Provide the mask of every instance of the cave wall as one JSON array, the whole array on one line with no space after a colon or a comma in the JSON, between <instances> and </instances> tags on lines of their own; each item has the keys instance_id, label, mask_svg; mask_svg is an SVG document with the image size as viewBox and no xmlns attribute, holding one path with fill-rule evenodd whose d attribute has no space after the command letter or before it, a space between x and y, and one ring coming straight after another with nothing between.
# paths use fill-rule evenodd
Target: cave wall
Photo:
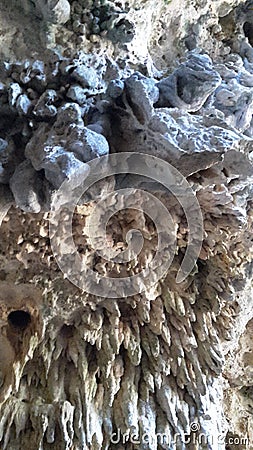
<instances>
[{"instance_id":1,"label":"cave wall","mask_svg":"<svg viewBox=\"0 0 253 450\"><path fill-rule=\"evenodd\" d=\"M0 53L0 303L1 313L0 356L1 448L11 450L31 447L35 449L185 449L252 449L252 326L253 314L252 291L252 263L253 3L238 1L98 1L7 1L3 0L0 19L1 40ZM131 229L139 229L143 235L143 249L139 256L122 264L93 251L89 223L95 227L100 251L108 247L113 255L127 250L126 236ZM149 265L157 250L158 225L166 235L169 254L173 256L169 269L153 282L152 272L144 285L137 276ZM81 284L86 272L78 271L72 283L70 274L77 265L77 250L89 270L105 281L107 290L98 292L91 283ZM190 241L192 268L180 284L176 280ZM137 278L134 293L118 289L115 279L125 276ZM159 182L159 162L153 158L159 158L170 175L170 192ZM95 205L109 196L100 211L100 221L90 222ZM73 216L74 254L69 238L66 219ZM162 220L157 201L170 213L171 223ZM80 180L88 182L89 176L94 185L87 192L79 191ZM108 210L117 215L108 222L106 239L102 230ZM59 267L59 254L68 255L66 272ZM134 197L119 197L119 189L130 188ZM116 173L116 164L124 166L125 176ZM52 205L61 212L52 217ZM201 237L201 245L196 256L194 252ZM201 212L201 223L196 220L199 208ZM147 200L143 191L153 194ZM73 215L72 205L79 198Z\"/></svg>"}]
</instances>

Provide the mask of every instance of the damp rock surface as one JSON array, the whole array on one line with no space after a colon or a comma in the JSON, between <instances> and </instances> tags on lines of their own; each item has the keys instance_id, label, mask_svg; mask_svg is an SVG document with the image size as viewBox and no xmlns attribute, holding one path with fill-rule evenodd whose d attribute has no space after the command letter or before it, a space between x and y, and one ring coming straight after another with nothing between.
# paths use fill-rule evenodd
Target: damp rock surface
<instances>
[{"instance_id":1,"label":"damp rock surface","mask_svg":"<svg viewBox=\"0 0 253 450\"><path fill-rule=\"evenodd\" d=\"M2 1L0 22L2 41L0 53L0 447L4 450L35 449L93 450L136 449L133 439L139 438L138 449L228 450L224 443L230 439L230 448L252 449L253 360L252 337L253 304L252 300L253 96L253 15L251 2L229 1L118 1ZM175 240L174 256L169 270L147 288L142 278L135 295L115 297L115 279L133 276L135 281L143 269L150 267L159 243L156 223L160 225L161 237L170 231L165 247L172 253L171 241ZM102 297L88 292L69 281L58 265L55 257L61 252L68 263L68 271L73 272L81 260L75 281L92 270L98 285L101 275L111 282ZM179 284L176 277L190 241L197 242L203 230L201 248L187 277ZM167 171L171 192L158 182L155 157L171 165L177 172ZM119 174L108 157L117 154L122 160L128 151L127 170ZM144 176L134 157L135 153L150 156L144 170L152 176ZM197 219L196 200L201 211L202 225L196 219L191 230L184 207ZM132 242L138 241L140 231L142 235L142 250L130 260ZM64 206L65 211L57 223L52 223L51 210ZM170 222L159 212L158 203L170 213ZM94 221L97 205L101 212L98 223ZM94 252L94 229L98 230L95 237L99 252ZM155 269L164 263L162 253ZM71 217L71 237L66 218ZM186 180L187 188L182 199L182 187ZM152 194L147 199L140 191ZM100 233L106 224L106 235ZM164 435L167 441L157 441Z\"/></svg>"}]
</instances>

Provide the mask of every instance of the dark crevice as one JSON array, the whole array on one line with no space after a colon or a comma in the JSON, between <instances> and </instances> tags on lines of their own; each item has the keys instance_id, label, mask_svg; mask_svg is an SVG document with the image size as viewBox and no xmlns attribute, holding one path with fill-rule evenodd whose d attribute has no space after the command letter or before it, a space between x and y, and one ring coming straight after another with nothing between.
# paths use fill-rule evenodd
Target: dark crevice
<instances>
[{"instance_id":1,"label":"dark crevice","mask_svg":"<svg viewBox=\"0 0 253 450\"><path fill-rule=\"evenodd\" d=\"M249 22L246 21L243 26L243 30L245 35L245 37L247 37L249 42L252 47L253 45L253 24Z\"/></svg>"},{"instance_id":2,"label":"dark crevice","mask_svg":"<svg viewBox=\"0 0 253 450\"><path fill-rule=\"evenodd\" d=\"M31 321L31 317L29 313L25 311L21 310L16 310L9 313L8 318L8 323L13 327L16 329L22 330L26 329L29 325Z\"/></svg>"}]
</instances>

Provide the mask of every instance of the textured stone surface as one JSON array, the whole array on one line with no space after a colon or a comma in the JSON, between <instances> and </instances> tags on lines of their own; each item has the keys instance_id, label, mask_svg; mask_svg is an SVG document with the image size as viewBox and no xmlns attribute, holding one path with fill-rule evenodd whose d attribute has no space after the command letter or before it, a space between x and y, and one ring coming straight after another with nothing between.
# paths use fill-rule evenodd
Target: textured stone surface
<instances>
[{"instance_id":1,"label":"textured stone surface","mask_svg":"<svg viewBox=\"0 0 253 450\"><path fill-rule=\"evenodd\" d=\"M27 160L21 163L16 169L10 180L10 187L12 191L15 201L16 205L24 211L38 213L41 209L43 184L42 178L38 172L36 172L30 162Z\"/></svg>"},{"instance_id":2,"label":"textured stone surface","mask_svg":"<svg viewBox=\"0 0 253 450\"><path fill-rule=\"evenodd\" d=\"M221 83L221 78L217 72L212 69L212 61L205 55L199 55L191 53L187 61L174 71L172 75L160 81L157 85L160 93L158 101L158 106L164 106L176 107L189 112L196 112L203 106L206 101L215 91Z\"/></svg>"},{"instance_id":3,"label":"textured stone surface","mask_svg":"<svg viewBox=\"0 0 253 450\"><path fill-rule=\"evenodd\" d=\"M17 450L22 448L80 450L120 449L221 450L252 449L253 374L252 369L252 229L253 47L253 17L251 1L150 1L132 0L128 2L94 1L8 1L3 0L0 22L2 37L0 71L0 408L0 449ZM144 241L143 253L128 264L113 263L94 253L88 236L89 219L98 201L116 189L128 187L146 189L160 199L171 214L176 240L176 252L170 269L158 283L140 294L120 299L97 297L81 290L66 279L56 263L49 240L49 213L52 201L65 180L71 188L88 175L90 161L108 154L128 151L154 155L170 163L186 178L198 200L203 217L204 235L201 251L194 268L183 283L176 283L176 278L189 238L188 223L179 202L155 181L129 173L99 180L80 200L73 216L73 234L75 245L85 264L97 273L110 277L131 276L149 265L157 247L157 232L151 220L142 210L124 209L108 222L106 240L99 244L113 252L127 250L126 237L131 229L141 229ZM111 211L118 198L116 193L108 197L107 210ZM137 433L139 444L123 438L124 433ZM157 433L166 434L168 441L154 441ZM63 232L62 240L67 252L69 240ZM172 442L178 432L177 444Z\"/></svg>"}]
</instances>

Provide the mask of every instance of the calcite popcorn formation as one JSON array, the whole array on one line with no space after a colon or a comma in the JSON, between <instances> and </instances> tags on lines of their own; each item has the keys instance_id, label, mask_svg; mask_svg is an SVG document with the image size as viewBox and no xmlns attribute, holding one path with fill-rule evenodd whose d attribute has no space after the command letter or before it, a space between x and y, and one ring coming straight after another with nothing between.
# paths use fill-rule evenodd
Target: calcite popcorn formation
<instances>
[{"instance_id":1,"label":"calcite popcorn formation","mask_svg":"<svg viewBox=\"0 0 253 450\"><path fill-rule=\"evenodd\" d=\"M228 449L252 447L252 316L252 167L253 49L250 23L253 19L251 4L237 1L193 4L170 2L69 2L65 1L25 3L13 2L15 14L10 18L4 8L6 23L9 19L20 35L18 20L23 15L24 24L38 22L32 56L26 52L21 37L18 47L3 19L0 26L6 33L0 70L0 212L1 230L0 283L1 333L0 337L1 413L0 430L1 448L11 450L31 447L35 449L174 449L225 449L225 441L230 439ZM155 254L157 239L155 226L142 211L122 211L108 225L107 234L112 247L125 246L124 239L129 229L141 227L144 238L144 251L141 258L122 268L94 255L87 238L86 222L95 204L107 192L126 187L148 189L164 202L172 216L177 239L177 250L169 271L156 285L138 295L120 299L100 298L81 291L64 278L51 251L48 230L49 213L53 196L65 180L73 182L85 173L89 161L100 156L126 151L152 155L171 163L189 182L199 202L203 216L204 236L202 248L194 269L183 283L177 284L175 279L187 246L188 232L186 217L177 200L153 181L130 174L99 181L79 202L73 220L73 233L76 247L91 269L107 276L131 275L144 267ZM136 434L140 442L136 448L130 437L131 433ZM27 36L27 47L30 51L33 45Z\"/></svg>"}]
</instances>

